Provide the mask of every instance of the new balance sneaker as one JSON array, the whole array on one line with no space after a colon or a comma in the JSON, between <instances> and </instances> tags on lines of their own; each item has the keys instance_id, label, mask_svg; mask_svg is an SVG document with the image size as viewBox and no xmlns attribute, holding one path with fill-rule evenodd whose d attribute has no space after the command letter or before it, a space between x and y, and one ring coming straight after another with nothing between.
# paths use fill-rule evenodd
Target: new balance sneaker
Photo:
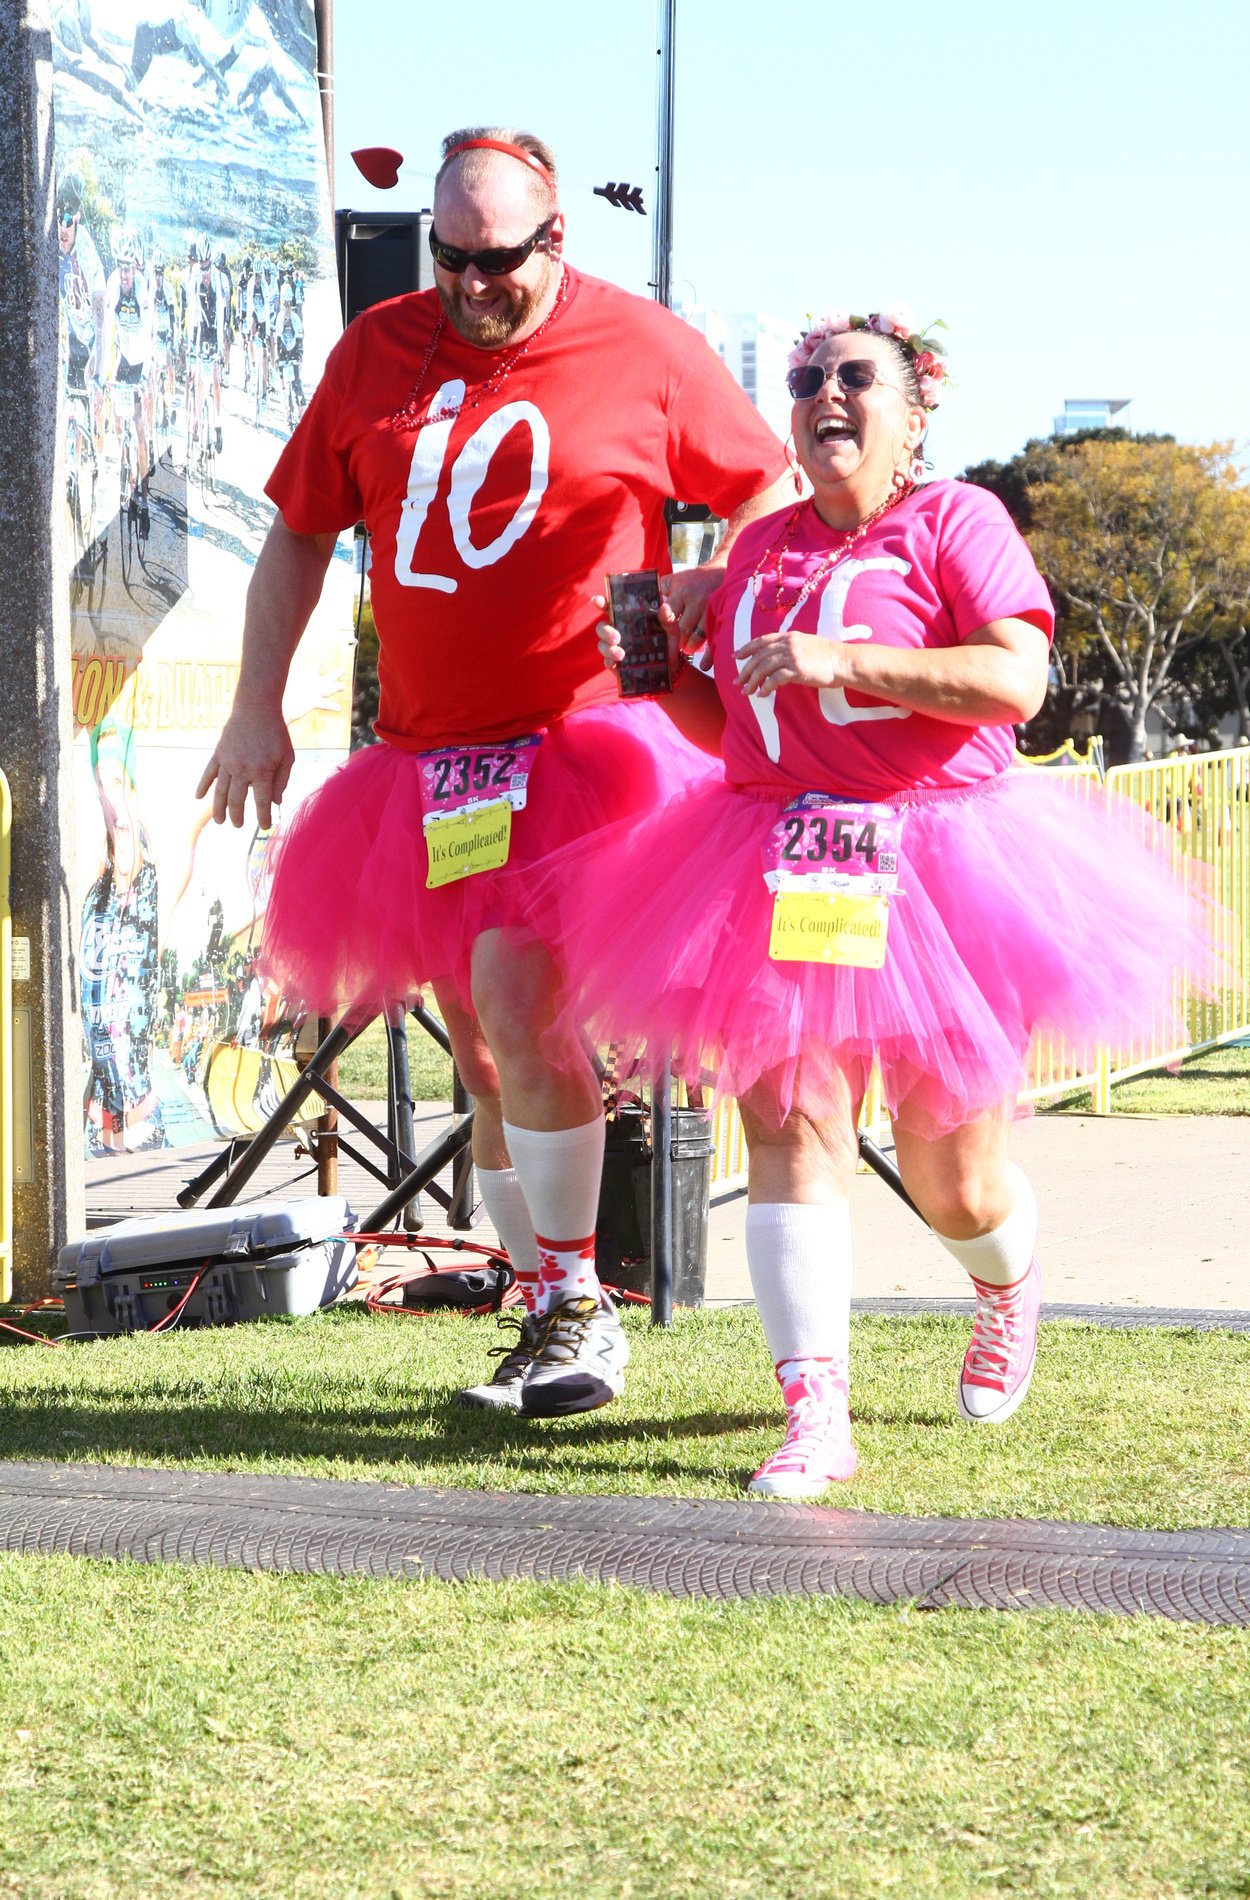
<instances>
[{"instance_id":1,"label":"new balance sneaker","mask_svg":"<svg viewBox=\"0 0 1250 1900\"><path fill-rule=\"evenodd\" d=\"M782 1447L764 1462L749 1482L748 1492L760 1496L796 1499L821 1495L832 1483L851 1479L857 1467L857 1455L852 1441L846 1388L821 1404L805 1401L787 1405L788 1427Z\"/></svg>"},{"instance_id":2,"label":"new balance sneaker","mask_svg":"<svg viewBox=\"0 0 1250 1900\"><path fill-rule=\"evenodd\" d=\"M568 1298L540 1318L540 1342L524 1384L520 1409L525 1417L554 1417L596 1409L620 1394L630 1353L625 1333L609 1296L602 1292L598 1300L589 1296Z\"/></svg>"},{"instance_id":3,"label":"new balance sneaker","mask_svg":"<svg viewBox=\"0 0 1250 1900\"><path fill-rule=\"evenodd\" d=\"M518 1326L518 1336L514 1344L490 1349L501 1361L489 1381L459 1391L456 1396L458 1403L471 1408L520 1411L522 1401L522 1389L542 1336L542 1322L534 1315L527 1314L518 1321L513 1315L501 1315L498 1324L504 1327Z\"/></svg>"},{"instance_id":4,"label":"new balance sneaker","mask_svg":"<svg viewBox=\"0 0 1250 1900\"><path fill-rule=\"evenodd\" d=\"M977 1302L972 1338L965 1357L958 1387L958 1403L961 1416L974 1423L1000 1423L1012 1416L1027 1394L1035 1363L1041 1291L1041 1272L1035 1260L1024 1277L1010 1286L1000 1287L974 1280Z\"/></svg>"}]
</instances>

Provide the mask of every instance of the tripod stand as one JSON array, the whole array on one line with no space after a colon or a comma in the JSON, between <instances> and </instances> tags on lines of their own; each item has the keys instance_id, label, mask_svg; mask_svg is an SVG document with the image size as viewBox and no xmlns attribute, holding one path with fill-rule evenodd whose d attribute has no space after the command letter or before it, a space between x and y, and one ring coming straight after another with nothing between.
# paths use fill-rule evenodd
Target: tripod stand
<instances>
[{"instance_id":1,"label":"tripod stand","mask_svg":"<svg viewBox=\"0 0 1250 1900\"><path fill-rule=\"evenodd\" d=\"M388 1068L388 1127L384 1137L340 1091L330 1076L337 1059L369 1023L325 1023L318 1047L288 1092L255 1136L233 1140L176 1196L180 1207L191 1208L212 1188L208 1206L219 1207L234 1202L310 1096L316 1094L384 1157L385 1169L353 1146L338 1128L321 1131L316 1150L320 1175L324 1161L334 1168L340 1148L390 1191L362 1224L362 1231L377 1232L399 1217L406 1232L418 1232L422 1224L419 1196L426 1191L443 1205L453 1229L466 1230L474 1221L472 1158L469 1149L474 1119L472 1101L453 1066L453 1120L449 1129L419 1155L413 1155L413 1112L405 1024L410 1013L441 1048L451 1053L445 1027L422 1005L392 1005L386 1012ZM438 1186L437 1177L452 1163L451 1193Z\"/></svg>"},{"instance_id":2,"label":"tripod stand","mask_svg":"<svg viewBox=\"0 0 1250 1900\"><path fill-rule=\"evenodd\" d=\"M472 1157L473 1103L453 1066L453 1118L450 1127L418 1155L413 1155L413 1114L405 1026L409 1013L448 1054L451 1046L443 1025L422 1005L394 1005L385 1013L388 1054L388 1130L385 1138L328 1078L334 1063L368 1023L329 1025L312 1058L260 1131L246 1141L231 1141L177 1196L179 1207L193 1207L212 1186L210 1208L233 1203L309 1096L315 1093L385 1156L385 1172L336 1130L318 1144L319 1169L325 1142L332 1163L340 1147L390 1191L360 1224L360 1231L377 1234L398 1219L406 1233L421 1230L420 1194L429 1193L443 1205L453 1230L467 1230L474 1222ZM651 1311L653 1325L671 1325L673 1309L674 1253L673 1161L675 1157L671 1065L659 1065L651 1082L651 1194L650 1217ZM861 1132L857 1140L862 1160L920 1217L894 1165L875 1143ZM451 1193L438 1186L437 1178L451 1164Z\"/></svg>"}]
</instances>

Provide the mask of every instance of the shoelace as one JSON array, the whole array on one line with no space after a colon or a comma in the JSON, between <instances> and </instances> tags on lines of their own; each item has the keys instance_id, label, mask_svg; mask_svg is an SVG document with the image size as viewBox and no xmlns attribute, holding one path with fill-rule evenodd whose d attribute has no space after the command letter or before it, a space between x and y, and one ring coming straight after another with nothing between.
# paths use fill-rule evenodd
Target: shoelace
<instances>
[{"instance_id":1,"label":"shoelace","mask_svg":"<svg viewBox=\"0 0 1250 1900\"><path fill-rule=\"evenodd\" d=\"M761 1473L779 1473L797 1470L802 1471L828 1462L826 1453L831 1441L838 1445L845 1435L845 1422L840 1413L830 1410L815 1411L805 1407L790 1419L783 1445L761 1465Z\"/></svg>"},{"instance_id":2,"label":"shoelace","mask_svg":"<svg viewBox=\"0 0 1250 1900\"><path fill-rule=\"evenodd\" d=\"M1010 1291L977 1289L977 1311L965 1364L967 1372L1007 1377L1022 1339L1018 1329L1026 1280L1022 1282Z\"/></svg>"},{"instance_id":3,"label":"shoelace","mask_svg":"<svg viewBox=\"0 0 1250 1900\"><path fill-rule=\"evenodd\" d=\"M508 1371L524 1371L534 1357L538 1346L537 1336L527 1336L527 1329L533 1326L533 1316L527 1314L523 1317L500 1314L497 1319L498 1326L510 1330L515 1328L518 1336L513 1342L495 1346L489 1349L489 1356L500 1357L500 1364L493 1376L497 1379Z\"/></svg>"},{"instance_id":4,"label":"shoelace","mask_svg":"<svg viewBox=\"0 0 1250 1900\"><path fill-rule=\"evenodd\" d=\"M543 1330L535 1348L534 1356L548 1362L563 1363L576 1357L588 1326L599 1311L598 1304L586 1298L577 1298L565 1301L551 1309L539 1322Z\"/></svg>"}]
</instances>

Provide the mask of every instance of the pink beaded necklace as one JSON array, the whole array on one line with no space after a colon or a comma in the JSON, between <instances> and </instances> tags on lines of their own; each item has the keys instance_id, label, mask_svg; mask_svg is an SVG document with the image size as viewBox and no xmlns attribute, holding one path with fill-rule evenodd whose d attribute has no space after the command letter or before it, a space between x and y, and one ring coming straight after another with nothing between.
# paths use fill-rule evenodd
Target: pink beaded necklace
<instances>
[{"instance_id":1,"label":"pink beaded necklace","mask_svg":"<svg viewBox=\"0 0 1250 1900\"><path fill-rule=\"evenodd\" d=\"M440 307L435 327L424 355L418 376L406 401L390 420L394 430L420 430L431 424L470 412L502 386L515 366L538 340L563 307L567 296L568 274L562 270L555 300L547 314L529 336L504 357L491 374L458 408L444 408L419 415L419 401L424 382L446 326L445 311Z\"/></svg>"},{"instance_id":2,"label":"pink beaded necklace","mask_svg":"<svg viewBox=\"0 0 1250 1900\"><path fill-rule=\"evenodd\" d=\"M781 537L764 551L752 572L752 583L756 600L769 611L780 613L796 610L807 600L852 547L861 540L872 526L913 491L914 483L906 482L847 534L847 538L818 564L806 578L801 587L788 597L782 590L782 564L804 512L815 507L814 497L808 497L791 511ZM771 564L774 598L766 606L762 597L763 579Z\"/></svg>"}]
</instances>

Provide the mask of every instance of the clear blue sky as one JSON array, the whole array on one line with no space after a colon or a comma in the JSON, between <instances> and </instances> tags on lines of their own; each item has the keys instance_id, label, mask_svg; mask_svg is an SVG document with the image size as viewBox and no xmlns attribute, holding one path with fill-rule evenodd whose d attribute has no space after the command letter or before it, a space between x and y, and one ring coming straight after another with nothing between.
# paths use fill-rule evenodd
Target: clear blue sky
<instances>
[{"instance_id":1,"label":"clear blue sky","mask_svg":"<svg viewBox=\"0 0 1250 1900\"><path fill-rule=\"evenodd\" d=\"M844 6L787 0L679 0L676 57L674 286L681 295L725 310L760 309L798 327L804 311L908 302L923 318L944 317L955 385L932 425L931 448L939 474L988 456L1005 457L1050 427L1066 396L1131 396L1133 427L1170 431L1186 441L1250 440L1250 100L1250 5L1212 0L956 0ZM438 7L412 0L341 0L335 14L336 198L340 205L413 209L428 203L440 135L474 121L523 124L551 142L561 166L572 261L644 294L651 269L651 219L609 207L592 189L612 179L641 184L654 209L657 40L655 0L480 0ZM356 173L349 151L380 142L407 154L397 190L377 194Z\"/></svg>"}]
</instances>

